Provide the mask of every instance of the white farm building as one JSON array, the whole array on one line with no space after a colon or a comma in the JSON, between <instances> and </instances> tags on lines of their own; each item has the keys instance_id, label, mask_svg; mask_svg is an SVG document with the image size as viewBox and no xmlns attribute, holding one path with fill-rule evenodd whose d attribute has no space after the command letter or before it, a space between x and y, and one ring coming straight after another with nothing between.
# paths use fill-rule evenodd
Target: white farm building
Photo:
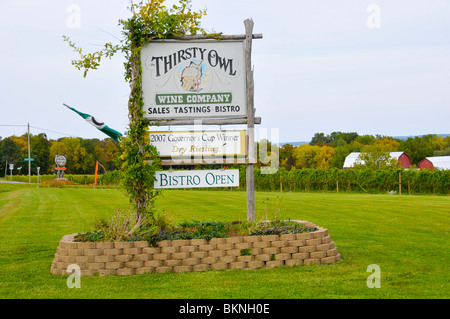
<instances>
[{"instance_id":1,"label":"white farm building","mask_svg":"<svg viewBox=\"0 0 450 319\"><path fill-rule=\"evenodd\" d=\"M409 157L406 153L402 152L390 152L390 157L398 160L403 168L408 169L411 165L411 161ZM343 167L344 169L353 168L355 163L362 164L364 164L364 161L359 159L358 157L359 157L361 153L359 152L352 152L345 159Z\"/></svg>"}]
</instances>

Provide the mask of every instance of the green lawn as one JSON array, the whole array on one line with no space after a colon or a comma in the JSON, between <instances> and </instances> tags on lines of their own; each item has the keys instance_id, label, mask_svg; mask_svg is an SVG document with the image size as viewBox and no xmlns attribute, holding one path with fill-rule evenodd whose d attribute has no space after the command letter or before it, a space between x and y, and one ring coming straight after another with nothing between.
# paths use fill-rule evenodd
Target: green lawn
<instances>
[{"instance_id":1,"label":"green lawn","mask_svg":"<svg viewBox=\"0 0 450 319\"><path fill-rule=\"evenodd\" d=\"M257 193L257 218L263 218L267 210L273 213L277 199L281 200L281 215L286 218L308 220L328 229L342 257L342 261L333 265L305 266L289 268L221 271L175 274L152 274L118 277L81 278L81 289L68 289L65 277L50 275L50 266L60 239L67 234L91 230L94 217L105 217L117 208L127 208L128 198L116 189L66 188L38 188L34 186L0 184L0 298L230 298L435 298L449 298L449 254L450 196L416 196L310 193ZM173 216L174 221L193 220L246 220L246 193L235 191L192 191L174 190L165 192L157 200L158 210ZM378 264L381 270L381 289L369 289L365 283L370 273L365 271L370 264Z\"/></svg>"}]
</instances>

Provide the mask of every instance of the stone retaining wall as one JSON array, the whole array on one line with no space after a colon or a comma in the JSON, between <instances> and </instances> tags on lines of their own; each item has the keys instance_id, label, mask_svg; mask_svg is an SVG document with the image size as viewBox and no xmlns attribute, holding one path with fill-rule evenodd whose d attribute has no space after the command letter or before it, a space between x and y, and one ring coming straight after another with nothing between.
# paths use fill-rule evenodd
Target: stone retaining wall
<instances>
[{"instance_id":1,"label":"stone retaining wall","mask_svg":"<svg viewBox=\"0 0 450 319\"><path fill-rule=\"evenodd\" d=\"M319 230L308 233L258 236L242 236L223 238L214 238L209 241L201 239L162 241L158 243L158 247L150 247L148 241L124 242L75 242L74 238L77 234L67 235L62 238L51 266L51 274L68 275L67 269L69 265L76 264L81 268L81 276L130 275L148 273L177 272L185 272L230 269L245 269L268 268L286 266L334 263L340 260L340 256L327 230L305 221L297 221L309 227L314 226Z\"/></svg>"}]
</instances>

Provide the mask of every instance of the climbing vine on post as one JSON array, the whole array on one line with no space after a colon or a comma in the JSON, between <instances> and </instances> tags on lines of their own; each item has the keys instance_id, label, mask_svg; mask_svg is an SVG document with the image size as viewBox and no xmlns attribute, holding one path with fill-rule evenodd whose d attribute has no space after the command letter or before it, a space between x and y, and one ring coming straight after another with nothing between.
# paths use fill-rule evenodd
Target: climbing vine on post
<instances>
[{"instance_id":1,"label":"climbing vine on post","mask_svg":"<svg viewBox=\"0 0 450 319\"><path fill-rule=\"evenodd\" d=\"M72 64L79 70L84 70L84 77L91 70L97 69L100 65L102 57L111 58L118 52L122 52L126 56L125 69L125 80L131 85L131 91L128 102L129 120L128 129L120 144L122 152L120 159L122 174L122 183L130 198L130 202L135 212L136 223L140 223L143 218L153 213L154 201L159 192L153 188L155 171L160 167L160 161L155 147L144 143L144 137L148 129L148 123L143 117L142 68L140 54L143 45L148 44L153 39L165 39L172 36L179 36L202 33L207 34L200 26L200 20L207 10L201 10L197 12L192 11L190 0L179 0L178 4L168 7L164 6L164 0L148 0L136 2L132 1L129 8L133 15L128 19L118 21L123 28L122 35L123 37L119 44L106 43L101 51L85 54L82 49L76 46L68 37L64 36L64 40L81 56L78 60L73 60Z\"/></svg>"}]
</instances>

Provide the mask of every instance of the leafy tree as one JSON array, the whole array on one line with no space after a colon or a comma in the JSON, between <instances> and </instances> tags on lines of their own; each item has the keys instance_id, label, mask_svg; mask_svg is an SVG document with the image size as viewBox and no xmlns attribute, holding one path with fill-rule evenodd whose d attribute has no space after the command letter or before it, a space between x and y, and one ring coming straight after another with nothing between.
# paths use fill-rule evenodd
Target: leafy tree
<instances>
[{"instance_id":1,"label":"leafy tree","mask_svg":"<svg viewBox=\"0 0 450 319\"><path fill-rule=\"evenodd\" d=\"M434 150L434 146L430 141L434 135L428 135L420 137L416 136L415 138L410 137L406 140L400 143L400 149L404 152L408 154L410 158L413 165L418 165L425 157L433 156Z\"/></svg>"},{"instance_id":2,"label":"leafy tree","mask_svg":"<svg viewBox=\"0 0 450 319\"><path fill-rule=\"evenodd\" d=\"M324 133L315 133L309 144L312 146L319 144L323 144L327 142L327 138Z\"/></svg>"},{"instance_id":3,"label":"leafy tree","mask_svg":"<svg viewBox=\"0 0 450 319\"><path fill-rule=\"evenodd\" d=\"M285 168L285 169L289 171L294 167L295 167L295 161L291 153L288 158L284 159L281 163L281 166Z\"/></svg>"},{"instance_id":4,"label":"leafy tree","mask_svg":"<svg viewBox=\"0 0 450 319\"><path fill-rule=\"evenodd\" d=\"M80 174L87 173L91 170L95 163L91 158L84 147L82 145L82 139L74 137L66 137L53 142L50 148L50 156L53 160L56 155L65 155L67 159L67 173L76 174ZM56 165L53 163L51 167L55 169Z\"/></svg>"},{"instance_id":5,"label":"leafy tree","mask_svg":"<svg viewBox=\"0 0 450 319\"><path fill-rule=\"evenodd\" d=\"M305 144L299 146L295 148L293 155L293 157L295 161L295 167L298 168L313 168L314 166L314 157L317 151L320 147L315 145L309 145Z\"/></svg>"},{"instance_id":6,"label":"leafy tree","mask_svg":"<svg viewBox=\"0 0 450 319\"><path fill-rule=\"evenodd\" d=\"M332 163L332 158L335 151L335 148L325 145L316 153L316 154L314 158L315 168L327 169L331 167Z\"/></svg>"},{"instance_id":7,"label":"leafy tree","mask_svg":"<svg viewBox=\"0 0 450 319\"><path fill-rule=\"evenodd\" d=\"M336 140L341 139L342 139L348 144L350 144L360 136L355 132L348 132L346 133L341 133L337 135Z\"/></svg>"},{"instance_id":8,"label":"leafy tree","mask_svg":"<svg viewBox=\"0 0 450 319\"><path fill-rule=\"evenodd\" d=\"M312 139L310 143L310 145L317 145L321 146L325 144L327 144L334 147L352 143L358 136L359 135L355 132L351 132L345 133L337 131L327 135L323 133L316 133Z\"/></svg>"},{"instance_id":9,"label":"leafy tree","mask_svg":"<svg viewBox=\"0 0 450 319\"><path fill-rule=\"evenodd\" d=\"M450 147L450 143L445 140L445 139L440 136L432 136L430 139L435 151L440 151L444 150L449 147Z\"/></svg>"},{"instance_id":10,"label":"leafy tree","mask_svg":"<svg viewBox=\"0 0 450 319\"><path fill-rule=\"evenodd\" d=\"M283 146L279 148L279 155L281 166L285 168L289 171L294 165L295 167L295 161L292 155L294 151L294 146L290 144L284 144Z\"/></svg>"},{"instance_id":11,"label":"leafy tree","mask_svg":"<svg viewBox=\"0 0 450 319\"><path fill-rule=\"evenodd\" d=\"M27 134L25 134L21 136L16 136L14 135L10 137L13 140L18 144L22 152L23 151L27 151L28 147L28 145Z\"/></svg>"},{"instance_id":12,"label":"leafy tree","mask_svg":"<svg viewBox=\"0 0 450 319\"><path fill-rule=\"evenodd\" d=\"M22 160L21 151L19 144L11 137L8 137L0 141L0 157L2 161L6 163L6 161L9 163L16 163Z\"/></svg>"},{"instance_id":13,"label":"leafy tree","mask_svg":"<svg viewBox=\"0 0 450 319\"><path fill-rule=\"evenodd\" d=\"M371 135L362 135L364 136L360 136L354 140L358 143L361 145L370 145L375 143L375 137Z\"/></svg>"},{"instance_id":14,"label":"leafy tree","mask_svg":"<svg viewBox=\"0 0 450 319\"><path fill-rule=\"evenodd\" d=\"M117 142L116 142L112 139L108 138L103 141L103 150L104 162L102 162L106 168L106 169L111 171L116 169L116 161L120 152L120 150Z\"/></svg>"},{"instance_id":15,"label":"leafy tree","mask_svg":"<svg viewBox=\"0 0 450 319\"><path fill-rule=\"evenodd\" d=\"M397 168L399 164L397 159L391 157L389 152L383 151L378 150L380 149L373 149L372 151L368 152L361 153L358 158L360 162L356 162L353 167L357 169L363 169L380 170L393 169Z\"/></svg>"},{"instance_id":16,"label":"leafy tree","mask_svg":"<svg viewBox=\"0 0 450 319\"><path fill-rule=\"evenodd\" d=\"M34 160L32 163L32 173L37 173L37 167L40 167L40 174L48 174L50 171L50 165L51 161L50 154L50 147L51 143L49 142L45 133L41 133L41 134L30 136L31 152L31 156Z\"/></svg>"},{"instance_id":17,"label":"leafy tree","mask_svg":"<svg viewBox=\"0 0 450 319\"><path fill-rule=\"evenodd\" d=\"M395 152L399 150L399 147L400 143L394 139L390 137L383 137L385 138L374 140L376 141L372 144L366 145L362 147L361 152Z\"/></svg>"},{"instance_id":18,"label":"leafy tree","mask_svg":"<svg viewBox=\"0 0 450 319\"><path fill-rule=\"evenodd\" d=\"M125 56L125 80L131 85L131 91L128 103L129 119L129 127L121 143L122 154L120 158L123 175L122 183L128 194L136 215L136 223L140 222L145 215L152 214L154 199L159 192L153 188L154 176L155 171L160 167L160 161L155 147L151 145L146 145L144 136L148 130L148 123L143 117L142 70L140 51L143 45L148 44L151 40L156 38L163 39L172 36L202 33L206 33L200 26L201 17L206 13L205 11L193 12L191 9L190 0L179 0L179 5L175 4L169 8L164 5L164 0L148 0L146 1L131 2L130 10L133 16L126 20L120 20L119 24L123 27L123 37L119 44L106 43L101 51L86 54L67 37L64 38L74 50L80 54L80 59L71 62L75 67L84 71L84 77L90 69L97 69L103 57L110 58L118 52L122 52ZM152 162L148 164L146 154L148 154Z\"/></svg>"},{"instance_id":19,"label":"leafy tree","mask_svg":"<svg viewBox=\"0 0 450 319\"><path fill-rule=\"evenodd\" d=\"M332 156L334 152L334 148L327 146L323 146L321 147L316 145L312 146L312 145L305 144L299 146L294 149L293 157L295 161L295 168L330 168Z\"/></svg>"},{"instance_id":20,"label":"leafy tree","mask_svg":"<svg viewBox=\"0 0 450 319\"><path fill-rule=\"evenodd\" d=\"M288 157L292 155L294 148L294 146L290 144L285 144L279 148L279 152L280 160L284 160L288 158Z\"/></svg>"},{"instance_id":21,"label":"leafy tree","mask_svg":"<svg viewBox=\"0 0 450 319\"><path fill-rule=\"evenodd\" d=\"M361 153L359 157L360 163L355 163L353 168L368 169L382 170L389 169L393 169L398 167L398 160L390 156L390 152L398 151L399 143L394 139L390 137L382 137L378 136L378 139L375 140L374 144L365 145L361 150Z\"/></svg>"}]
</instances>

